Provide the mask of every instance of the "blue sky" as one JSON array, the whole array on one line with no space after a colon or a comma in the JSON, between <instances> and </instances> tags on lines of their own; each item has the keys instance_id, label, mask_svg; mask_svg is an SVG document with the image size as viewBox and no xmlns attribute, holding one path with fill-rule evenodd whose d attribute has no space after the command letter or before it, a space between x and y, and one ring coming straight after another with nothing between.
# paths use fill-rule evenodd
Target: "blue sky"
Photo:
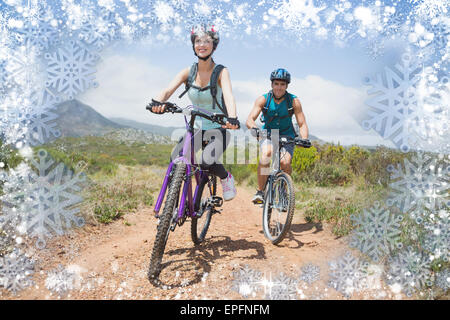
<instances>
[{"instance_id":1,"label":"blue sky","mask_svg":"<svg viewBox=\"0 0 450 320\"><path fill-rule=\"evenodd\" d=\"M384 65L392 65L398 56L398 50L392 49L379 59L375 60L367 54L364 47L357 46L340 48L329 41L301 47L292 42L284 47L272 45L263 45L256 39L250 38L240 41L222 38L214 57L215 61L225 65L230 71L239 119L244 122L256 98L270 89L269 75L274 68L283 67L289 70L293 78L289 91L297 95L302 103L311 133L325 140L347 144L384 145L393 146L391 142L380 138L376 132L362 130L358 122L363 117L365 93L367 89L363 84L363 78L381 71ZM104 64L98 64L97 75L100 87L81 96L80 100L92 106L106 116L130 118L137 121L174 126L183 125L182 118L165 116L161 117L145 114L143 107L153 97L160 92L180 70L192 64L196 59L188 42L166 45L138 43L111 48L102 55ZM178 96L182 87L172 96L171 100L179 103ZM119 92L121 97L111 98ZM190 103L183 99L181 105ZM319 107L316 99L322 99ZM132 67L136 63L136 72Z\"/></svg>"},{"instance_id":2,"label":"blue sky","mask_svg":"<svg viewBox=\"0 0 450 320\"><path fill-rule=\"evenodd\" d=\"M296 41L287 35L282 35L286 41L267 42L252 33L239 39L222 36L218 49L214 54L215 61L228 67L231 75L233 90L238 110L239 119L244 122L256 98L270 89L269 75L272 70L281 67L288 69L294 78L288 90L297 95L302 103L311 133L325 140L347 144L385 144L392 147L392 142L380 138L374 131L363 131L359 123L364 116L364 102L367 98L367 88L363 83L364 78L383 71L384 66L393 66L398 60L401 53L400 44L387 45L384 55L374 60L367 52L367 43L361 42L339 47L332 40L308 41ZM97 68L98 88L80 96L80 100L92 106L107 117L124 117L143 122L175 126L183 124L182 118L144 114L144 106L167 85L180 70L190 66L195 60L187 33L185 42L178 41L166 43L153 40L115 46L102 53L102 61ZM170 99L182 105L190 102L185 99L178 102L178 94L182 91L181 87ZM365 3L375 3L375 1L351 1L355 6ZM314 1L315 5L328 4L327 1ZM405 1L403 8L409 10ZM276 28L268 32L277 33ZM392 3L385 0L384 4Z\"/></svg>"},{"instance_id":3,"label":"blue sky","mask_svg":"<svg viewBox=\"0 0 450 320\"><path fill-rule=\"evenodd\" d=\"M301 99L311 133L325 140L347 144L384 144L392 146L390 142L382 139L374 132L368 132L361 129L357 121L363 109L365 87L362 81L364 77L381 70L384 60L375 61L360 48L336 48L332 44L297 49L290 47L284 48L269 46L263 49L259 48L259 44L250 42L244 44L223 39L214 55L215 61L227 66L230 71L239 119L244 122L256 98L270 89L269 75L272 70L278 67L288 68L293 78L289 90ZM190 66L195 60L190 45L181 45L166 47L141 44L136 44L115 50L111 49L103 57L104 64L100 63L96 74L101 86L80 97L80 100L92 106L106 116L130 118L137 121L163 125L177 126L183 124L183 119L166 115L161 117L145 113L144 106L153 97L160 92L181 69ZM170 99L182 105L190 102L186 100L178 101L178 95L183 88L181 88ZM111 92L120 92L120 96L110 100ZM321 108L317 109L317 98L326 99L320 102ZM342 105L347 109L339 111ZM311 95L311 91L315 91L315 95Z\"/></svg>"},{"instance_id":4,"label":"blue sky","mask_svg":"<svg viewBox=\"0 0 450 320\"><path fill-rule=\"evenodd\" d=\"M145 112L145 105L165 87L181 69L190 66L195 60L189 39L190 25L205 19L222 21L221 41L214 55L215 61L229 67L239 118L244 123L256 98L270 89L269 75L272 70L282 66L290 71L293 78L288 90L298 96L302 104L311 133L325 140L350 144L393 144L382 139L374 131L362 131L360 124L365 108L368 88L363 85L363 79L383 71L384 66L394 66L401 53L399 49L387 46L385 55L375 60L368 54L366 47L371 41L356 42L348 39L362 32L378 36L377 27L391 5L395 2L396 12L402 20L410 10L411 0L379 1L375 0L365 1L348 0L344 1L304 0L275 1L269 0L242 1L224 0L154 0L105 0L94 2L79 0L61 2L50 0L44 3L51 5L70 30L79 28L86 19L92 19L88 12L91 8L98 13L107 8L122 20L119 28L122 35L128 35L124 30L138 26L142 22L151 33L151 37L142 41L121 43L103 50L95 74L98 87L76 97L91 106L107 117L122 117L144 122L174 126L182 125L183 120L175 116L156 116ZM350 33L344 33L346 45L342 47L336 43L337 28L345 28ZM26 4L24 0L6 0L8 4ZM182 87L170 99L176 102ZM184 105L189 103L186 97L178 103ZM324 37L319 31L321 27L326 28ZM308 26L302 25L306 19ZM234 33L226 37L226 32Z\"/></svg>"}]
</instances>

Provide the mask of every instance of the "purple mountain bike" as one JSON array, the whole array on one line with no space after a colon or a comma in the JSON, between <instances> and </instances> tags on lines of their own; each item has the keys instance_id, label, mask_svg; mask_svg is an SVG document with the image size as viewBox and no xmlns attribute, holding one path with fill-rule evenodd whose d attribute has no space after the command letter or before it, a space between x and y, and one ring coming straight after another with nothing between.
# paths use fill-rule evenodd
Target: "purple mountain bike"
<instances>
[{"instance_id":1,"label":"purple mountain bike","mask_svg":"<svg viewBox=\"0 0 450 320\"><path fill-rule=\"evenodd\" d=\"M216 176L200 168L195 159L193 142L194 124L196 117L201 117L222 125L226 124L227 117L222 114L211 113L193 106L188 107L183 109L172 103L165 102L165 112L185 114L186 133L182 150L177 158L170 162L154 209L155 215L159 220L148 272L148 280L155 285L159 283L158 278L162 268L162 260L165 248L170 232L175 230L176 226L182 226L189 216L191 220L191 239L196 244L200 244L205 238L213 214L219 212L216 208L221 207L223 203L223 198L216 196L217 184ZM196 182L196 187L193 195L192 179L194 175ZM162 213L159 213L167 190L167 195ZM146 109L151 110L151 106L147 105ZM190 121L186 120L190 115Z\"/></svg>"}]
</instances>

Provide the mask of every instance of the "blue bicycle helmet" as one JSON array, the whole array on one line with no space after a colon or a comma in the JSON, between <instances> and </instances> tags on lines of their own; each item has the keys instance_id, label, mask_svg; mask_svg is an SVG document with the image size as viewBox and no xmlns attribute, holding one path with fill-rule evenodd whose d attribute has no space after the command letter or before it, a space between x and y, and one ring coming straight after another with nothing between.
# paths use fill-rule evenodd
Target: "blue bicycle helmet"
<instances>
[{"instance_id":1,"label":"blue bicycle helmet","mask_svg":"<svg viewBox=\"0 0 450 320\"><path fill-rule=\"evenodd\" d=\"M280 68L278 69L277 69L271 73L270 78L271 81L276 80L281 80L286 81L289 85L291 78L290 74L286 69Z\"/></svg>"}]
</instances>

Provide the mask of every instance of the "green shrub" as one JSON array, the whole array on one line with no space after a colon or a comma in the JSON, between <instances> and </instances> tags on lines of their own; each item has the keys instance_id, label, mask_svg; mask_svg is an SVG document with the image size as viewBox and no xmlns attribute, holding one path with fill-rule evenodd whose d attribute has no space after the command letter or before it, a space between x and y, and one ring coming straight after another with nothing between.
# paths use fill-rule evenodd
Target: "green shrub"
<instances>
[{"instance_id":1,"label":"green shrub","mask_svg":"<svg viewBox=\"0 0 450 320\"><path fill-rule=\"evenodd\" d=\"M353 228L353 226L350 217L360 211L362 207L359 203L357 203L352 199L345 199L341 200L316 200L308 205L305 211L305 218L308 223L328 222L332 224L332 232L337 236L344 236L349 234Z\"/></svg>"},{"instance_id":2,"label":"green shrub","mask_svg":"<svg viewBox=\"0 0 450 320\"><path fill-rule=\"evenodd\" d=\"M313 182L319 186L342 185L349 183L352 179L352 174L348 166L344 164L324 164L320 163L315 165L311 171L309 178Z\"/></svg>"},{"instance_id":3,"label":"green shrub","mask_svg":"<svg viewBox=\"0 0 450 320\"><path fill-rule=\"evenodd\" d=\"M320 153L320 159L322 163L329 164L339 164L343 162L345 153L345 149L343 146L339 145L329 144L325 144L323 149Z\"/></svg>"},{"instance_id":4,"label":"green shrub","mask_svg":"<svg viewBox=\"0 0 450 320\"><path fill-rule=\"evenodd\" d=\"M292 171L300 174L308 170L310 170L319 159L319 154L316 148L313 146L310 148L295 148L294 153L292 160Z\"/></svg>"},{"instance_id":5,"label":"green shrub","mask_svg":"<svg viewBox=\"0 0 450 320\"><path fill-rule=\"evenodd\" d=\"M168 166L173 145L145 144L140 143L128 144L120 143L116 141L107 139L103 137L87 136L89 137L72 138L68 137L59 139L49 144L35 148L35 151L43 148L58 162L63 162L67 166L73 170L80 162L87 164L87 173L92 175L98 172L108 175L115 175L119 165L127 165L131 166L138 165L155 165Z\"/></svg>"},{"instance_id":6,"label":"green shrub","mask_svg":"<svg viewBox=\"0 0 450 320\"><path fill-rule=\"evenodd\" d=\"M370 154L369 158L365 161L364 165L364 169L362 173L367 183L372 185L379 184L386 187L389 183L391 179L390 174L387 170L388 166L393 164L402 163L405 157L411 157L412 153L406 154L384 147L379 146Z\"/></svg>"},{"instance_id":7,"label":"green shrub","mask_svg":"<svg viewBox=\"0 0 450 320\"><path fill-rule=\"evenodd\" d=\"M1 139L0 140L0 170L6 170L10 168L14 168L20 163L24 160L23 159L18 153L17 150L13 148L9 145L4 145Z\"/></svg>"},{"instance_id":8,"label":"green shrub","mask_svg":"<svg viewBox=\"0 0 450 320\"><path fill-rule=\"evenodd\" d=\"M352 146L345 152L343 160L348 164L353 173L357 175L361 174L365 171L365 167L366 161L369 157L371 153L366 150L365 150L358 146Z\"/></svg>"},{"instance_id":9,"label":"green shrub","mask_svg":"<svg viewBox=\"0 0 450 320\"><path fill-rule=\"evenodd\" d=\"M230 172L231 172L237 184L240 184L246 180L247 180L257 175L257 165L255 164L247 164L249 165L241 164L235 164L231 165L227 164L226 166L225 164L225 169Z\"/></svg>"}]
</instances>

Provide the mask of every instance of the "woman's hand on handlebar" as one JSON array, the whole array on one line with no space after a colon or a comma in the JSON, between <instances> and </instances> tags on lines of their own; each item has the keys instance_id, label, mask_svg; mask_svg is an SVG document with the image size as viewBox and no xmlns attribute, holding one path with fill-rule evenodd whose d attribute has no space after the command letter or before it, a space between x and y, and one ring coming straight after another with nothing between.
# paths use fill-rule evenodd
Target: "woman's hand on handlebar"
<instances>
[{"instance_id":1,"label":"woman's hand on handlebar","mask_svg":"<svg viewBox=\"0 0 450 320\"><path fill-rule=\"evenodd\" d=\"M148 109L152 112L154 113L161 114L165 112L167 104L163 102L155 101L157 100L152 99L152 101L149 105L150 108L146 108Z\"/></svg>"},{"instance_id":2,"label":"woman's hand on handlebar","mask_svg":"<svg viewBox=\"0 0 450 320\"><path fill-rule=\"evenodd\" d=\"M229 129L239 129L240 127L240 123L237 117L233 118L229 118L231 117L227 118L226 125L222 125L222 128Z\"/></svg>"},{"instance_id":3,"label":"woman's hand on handlebar","mask_svg":"<svg viewBox=\"0 0 450 320\"><path fill-rule=\"evenodd\" d=\"M165 112L165 106L163 103L162 105L154 106L152 106L151 110L154 114L155 113L161 114Z\"/></svg>"}]
</instances>

